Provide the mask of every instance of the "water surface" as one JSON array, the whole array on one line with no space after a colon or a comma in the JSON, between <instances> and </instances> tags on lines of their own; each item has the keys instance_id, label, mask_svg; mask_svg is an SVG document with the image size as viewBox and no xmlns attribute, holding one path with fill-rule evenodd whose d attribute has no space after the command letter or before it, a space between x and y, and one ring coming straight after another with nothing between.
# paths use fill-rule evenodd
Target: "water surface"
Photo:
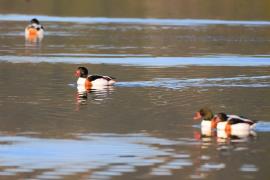
<instances>
[{"instance_id":1,"label":"water surface","mask_svg":"<svg viewBox=\"0 0 270 180\"><path fill-rule=\"evenodd\" d=\"M7 179L177 179L226 179L229 173L232 179L268 179L269 169L270 107L270 54L269 50L270 40L270 24L266 1L254 2L253 13L248 13L251 6L242 1L241 11L233 11L234 4L230 1L212 2L208 1L201 7L199 1L188 1L195 11L185 11L187 2L177 1L174 6L165 5L158 1L154 4L149 1L142 1L135 6L131 1L119 3L123 10L121 15L115 4L110 12L101 10L111 2L99 1L82 1L81 7L81 11L71 10L65 5L66 10L60 11L62 1L48 1L37 6L34 1L16 1L21 7L1 0L0 32L0 178ZM246 116L260 121L254 133L242 138L233 137L225 139L217 137L215 132L209 137L202 136L199 122L191 120L195 111L204 106L208 106L215 112L224 112ZM87 66L92 74L101 74L110 75L118 79L114 87L97 89L82 93L77 91L74 72L78 66ZM29 42L24 40L24 28L32 17L38 17L45 27L45 39L37 42ZM30 13L25 13L25 4L37 7ZM230 11L211 11L210 5L217 8L221 6ZM83 9L86 4L97 8L90 12ZM259 11L256 7L266 7ZM54 11L51 7L58 7Z\"/></svg>"}]
</instances>

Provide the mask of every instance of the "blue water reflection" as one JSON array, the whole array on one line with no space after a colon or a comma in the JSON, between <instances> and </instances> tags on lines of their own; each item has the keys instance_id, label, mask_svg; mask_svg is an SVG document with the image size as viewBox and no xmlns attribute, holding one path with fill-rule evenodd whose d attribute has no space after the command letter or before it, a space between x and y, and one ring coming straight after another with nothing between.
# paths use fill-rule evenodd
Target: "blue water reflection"
<instances>
[{"instance_id":1,"label":"blue water reflection","mask_svg":"<svg viewBox=\"0 0 270 180\"><path fill-rule=\"evenodd\" d=\"M35 56L14 56L8 55L4 56L0 56L0 61L6 62L19 63L26 63L24 62L33 63L39 63L43 62L52 63L59 63L82 64L88 63L91 64L113 64L127 66L133 66L156 67L173 67L177 66L181 67L186 66L233 66L240 67L255 66L253 67L260 66L270 66L270 56L228 56L218 55L214 56L182 57L132 57L120 55L120 57L96 57L95 55L91 58L91 54L87 57L77 57L68 56L70 57L54 56L55 57L49 56L39 56L38 54Z\"/></svg>"},{"instance_id":2,"label":"blue water reflection","mask_svg":"<svg viewBox=\"0 0 270 180\"><path fill-rule=\"evenodd\" d=\"M165 147L171 145L184 144L188 145L190 143L180 140L171 140L154 137L147 134L128 134L124 135L114 134L78 134L74 136L78 139L51 139L20 136L12 136L4 135L0 136L0 165L4 170L0 171L0 175L14 175L18 173L33 172L39 170L44 170L44 172L36 177L48 179L84 172L86 173L92 171L89 176L111 176L120 175L124 173L136 171L136 167L145 166L150 166L161 163L166 163L161 168L166 170L175 169L187 166L191 166L193 164L188 155L177 157L177 153L170 148ZM166 164L167 158L173 158L174 160ZM156 167L151 174L155 174L159 171ZM156 146L158 143L159 147Z\"/></svg>"},{"instance_id":3,"label":"blue water reflection","mask_svg":"<svg viewBox=\"0 0 270 180\"><path fill-rule=\"evenodd\" d=\"M140 166L148 169L147 176L169 176L174 174L174 171L192 167L195 170L186 177L197 178L207 177L209 173L227 168L226 161L216 158L202 149L211 149L216 146L213 140L205 137L200 140L189 138L180 138L168 139L151 135L146 133L126 134L98 133L90 133L88 134L73 134L73 139L60 139L40 138L31 136L19 135L15 136L3 134L0 137L0 176L15 176L22 173L31 174L31 178L38 179L61 179L66 176L72 176L82 174L90 179L109 179L115 176L120 176L137 171ZM224 153L225 151L244 151L248 150L245 144L237 146L230 143L243 143L247 141L230 142L226 141L221 142L217 141L218 145L216 150ZM239 171L246 172L257 172L258 168L253 164L244 163L239 167ZM194 151L186 150L190 148Z\"/></svg>"},{"instance_id":4,"label":"blue water reflection","mask_svg":"<svg viewBox=\"0 0 270 180\"><path fill-rule=\"evenodd\" d=\"M257 21L231 20L209 19L169 19L147 18L118 18L96 17L65 17L53 16L37 15L15 14L0 14L0 21L27 21L33 17L35 17L42 21L55 22L71 22L75 23L96 24L132 24L151 25L174 26L198 26L221 25L226 25L233 26L231 25L242 26L270 26L270 21Z\"/></svg>"}]
</instances>

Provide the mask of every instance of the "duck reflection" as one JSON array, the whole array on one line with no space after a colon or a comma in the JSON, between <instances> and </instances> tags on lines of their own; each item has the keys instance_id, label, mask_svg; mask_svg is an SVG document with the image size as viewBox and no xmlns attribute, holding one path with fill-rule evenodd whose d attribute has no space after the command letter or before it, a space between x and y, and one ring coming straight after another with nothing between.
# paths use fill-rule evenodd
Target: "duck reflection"
<instances>
[{"instance_id":1,"label":"duck reflection","mask_svg":"<svg viewBox=\"0 0 270 180\"><path fill-rule=\"evenodd\" d=\"M256 132L252 130L248 131L243 131L233 132L233 133L223 130L218 130L209 128L201 127L201 131L194 131L194 138L198 140L203 140L212 138L216 138L217 140L222 142L225 138L227 140L244 139L242 140L246 139L253 138L257 136Z\"/></svg>"},{"instance_id":2,"label":"duck reflection","mask_svg":"<svg viewBox=\"0 0 270 180\"><path fill-rule=\"evenodd\" d=\"M200 126L199 129L194 132L194 139L201 143L198 147L197 156L194 156L194 173L189 177L200 179L209 179L213 171L218 171L224 169L230 169L230 163L226 162L225 158L233 158L237 155L235 152L243 151L242 152L250 150L249 146L249 142L255 139L256 135L255 131L248 131L230 132L223 130L218 130L215 128L211 128L211 126L205 127L207 126ZM254 170L257 167L255 166ZM242 166L242 164L239 165Z\"/></svg>"},{"instance_id":3,"label":"duck reflection","mask_svg":"<svg viewBox=\"0 0 270 180\"><path fill-rule=\"evenodd\" d=\"M114 92L114 87L112 86L91 86L91 88L87 88L83 85L77 85L77 97L76 99L78 104L82 105L87 104L88 101L86 100L91 99L89 100L93 103L100 103L107 99L112 92Z\"/></svg>"},{"instance_id":4,"label":"duck reflection","mask_svg":"<svg viewBox=\"0 0 270 180\"><path fill-rule=\"evenodd\" d=\"M249 140L247 139L253 138L257 136L256 132L252 130L250 131L244 131L240 132L242 131L231 133L230 133L224 130L217 130L217 139L221 141L224 139L235 140Z\"/></svg>"}]
</instances>

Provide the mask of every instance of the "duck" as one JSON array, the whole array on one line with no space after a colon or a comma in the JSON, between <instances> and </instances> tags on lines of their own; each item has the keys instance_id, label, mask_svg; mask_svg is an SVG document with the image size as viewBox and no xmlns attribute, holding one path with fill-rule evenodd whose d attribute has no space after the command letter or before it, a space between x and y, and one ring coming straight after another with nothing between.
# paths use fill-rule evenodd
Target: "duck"
<instances>
[{"instance_id":1,"label":"duck","mask_svg":"<svg viewBox=\"0 0 270 180\"><path fill-rule=\"evenodd\" d=\"M228 115L225 113L222 112L217 114L216 115L215 117L218 123L217 124L217 130L220 131L225 131L227 135L228 134L231 135L235 135L239 134L239 135L243 134L247 134L252 130L254 130L256 125L257 121L252 120L244 117L243 116L233 115Z\"/></svg>"},{"instance_id":2,"label":"duck","mask_svg":"<svg viewBox=\"0 0 270 180\"><path fill-rule=\"evenodd\" d=\"M78 89L80 88L88 90L91 89L98 89L103 88L107 86L111 86L116 82L114 77L99 75L89 75L88 73L88 69L85 67L78 67L75 73L75 76L78 77L77 84Z\"/></svg>"},{"instance_id":3,"label":"duck","mask_svg":"<svg viewBox=\"0 0 270 180\"><path fill-rule=\"evenodd\" d=\"M203 109L202 107L199 111L198 110L195 114L193 118L195 120L201 120L201 129L205 131L211 131L211 130L216 128L217 126L218 121L217 120L210 108L204 107Z\"/></svg>"},{"instance_id":4,"label":"duck","mask_svg":"<svg viewBox=\"0 0 270 180\"><path fill-rule=\"evenodd\" d=\"M36 18L33 18L30 22L30 23L25 29L25 37L26 39L31 41L36 40L41 40L44 36L44 28Z\"/></svg>"}]
</instances>

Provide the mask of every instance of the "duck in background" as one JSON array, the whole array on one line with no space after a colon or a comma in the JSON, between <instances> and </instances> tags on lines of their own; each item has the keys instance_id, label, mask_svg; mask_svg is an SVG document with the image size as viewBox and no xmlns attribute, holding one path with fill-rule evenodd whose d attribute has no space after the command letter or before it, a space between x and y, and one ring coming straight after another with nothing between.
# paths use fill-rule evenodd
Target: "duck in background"
<instances>
[{"instance_id":1,"label":"duck in background","mask_svg":"<svg viewBox=\"0 0 270 180\"><path fill-rule=\"evenodd\" d=\"M25 39L31 42L41 41L43 39L44 35L44 28L36 18L35 18L31 20L29 25L25 28Z\"/></svg>"}]
</instances>

